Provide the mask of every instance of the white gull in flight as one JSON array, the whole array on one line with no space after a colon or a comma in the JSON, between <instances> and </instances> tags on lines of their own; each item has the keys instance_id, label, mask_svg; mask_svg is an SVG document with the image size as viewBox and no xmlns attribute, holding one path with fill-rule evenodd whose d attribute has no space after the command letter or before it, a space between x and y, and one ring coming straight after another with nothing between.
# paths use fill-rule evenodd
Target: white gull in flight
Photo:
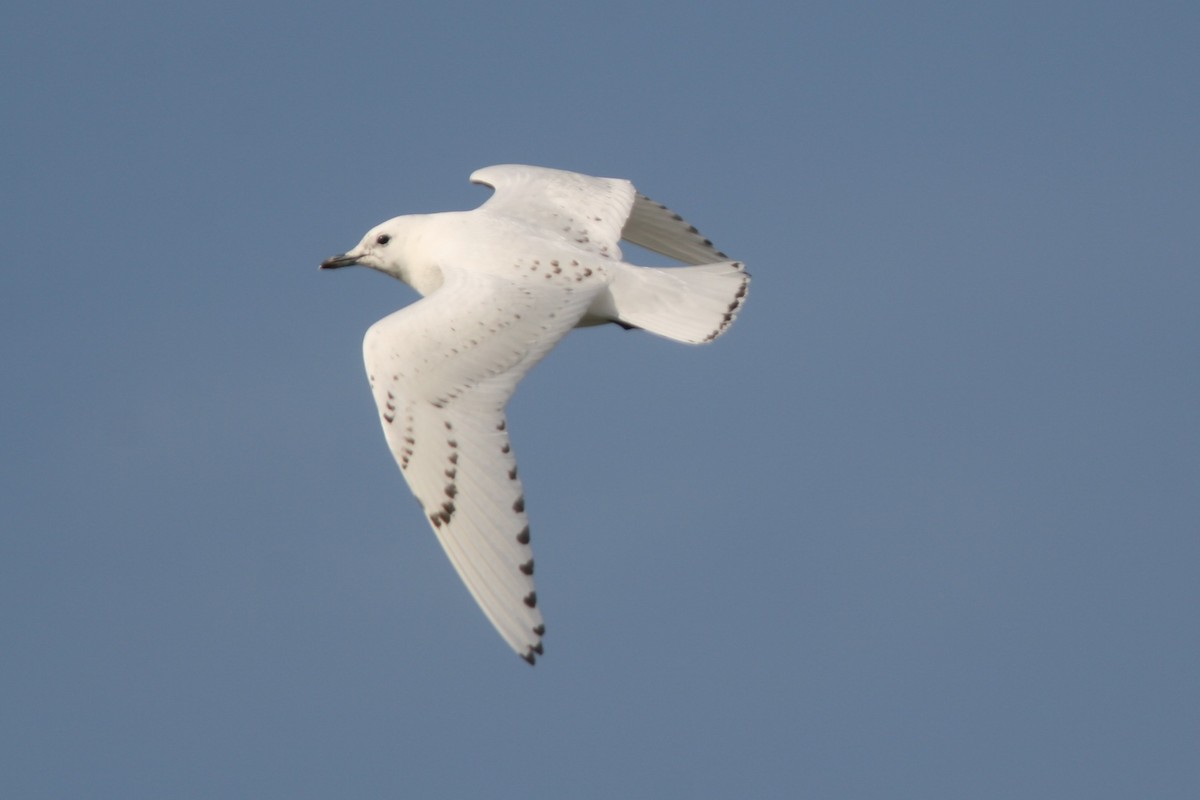
<instances>
[{"instance_id":1,"label":"white gull in flight","mask_svg":"<svg viewBox=\"0 0 1200 800\"><path fill-rule=\"evenodd\" d=\"M476 210L396 217L371 229L354 249L321 263L323 270L361 264L406 282L425 298L374 323L363 340L366 369L389 447L445 551L480 607L508 644L531 665L543 651L544 626L534 585L534 566L524 494L506 429L505 406L522 377L573 327L612 323L692 344L711 342L730 327L747 295L749 275L676 214L636 191L631 182L532 166L502 165L476 170L470 181L492 187L495 194ZM635 266L622 261L621 239L693 266L661 268Z\"/></svg>"}]
</instances>

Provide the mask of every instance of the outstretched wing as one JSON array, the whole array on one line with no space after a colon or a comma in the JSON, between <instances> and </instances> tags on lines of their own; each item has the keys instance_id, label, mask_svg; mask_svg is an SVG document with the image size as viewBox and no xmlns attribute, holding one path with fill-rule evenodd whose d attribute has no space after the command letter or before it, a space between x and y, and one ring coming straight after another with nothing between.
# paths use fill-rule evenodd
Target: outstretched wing
<instances>
[{"instance_id":1,"label":"outstretched wing","mask_svg":"<svg viewBox=\"0 0 1200 800\"><path fill-rule=\"evenodd\" d=\"M387 443L451 561L485 614L513 649L532 664L542 649L543 624L533 581L534 565L522 487L508 435L504 407L520 379L581 318L589 295L512 281L488 274L443 268L444 282L436 292L372 325L364 341L364 359Z\"/></svg>"},{"instance_id":2,"label":"outstretched wing","mask_svg":"<svg viewBox=\"0 0 1200 800\"><path fill-rule=\"evenodd\" d=\"M617 260L621 258L619 244L622 229L633 205L636 192L628 180L595 177L572 172L524 165L498 165L477 170L470 177L471 182L491 186L496 192L479 208L485 212L515 219L537 231L540 237L558 236L572 245Z\"/></svg>"},{"instance_id":3,"label":"outstretched wing","mask_svg":"<svg viewBox=\"0 0 1200 800\"><path fill-rule=\"evenodd\" d=\"M731 261L729 257L720 251L693 226L665 206L638 193L622 232L623 239L637 245L688 264L699 265Z\"/></svg>"}]
</instances>

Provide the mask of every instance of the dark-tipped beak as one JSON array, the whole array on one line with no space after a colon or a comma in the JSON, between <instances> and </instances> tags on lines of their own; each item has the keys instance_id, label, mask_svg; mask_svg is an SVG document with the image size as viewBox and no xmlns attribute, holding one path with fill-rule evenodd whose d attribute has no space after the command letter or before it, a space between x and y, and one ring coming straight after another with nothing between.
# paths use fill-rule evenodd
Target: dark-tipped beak
<instances>
[{"instance_id":1,"label":"dark-tipped beak","mask_svg":"<svg viewBox=\"0 0 1200 800\"><path fill-rule=\"evenodd\" d=\"M355 265L358 263L358 257L347 254L342 254L329 258L320 264L320 269L332 269Z\"/></svg>"}]
</instances>

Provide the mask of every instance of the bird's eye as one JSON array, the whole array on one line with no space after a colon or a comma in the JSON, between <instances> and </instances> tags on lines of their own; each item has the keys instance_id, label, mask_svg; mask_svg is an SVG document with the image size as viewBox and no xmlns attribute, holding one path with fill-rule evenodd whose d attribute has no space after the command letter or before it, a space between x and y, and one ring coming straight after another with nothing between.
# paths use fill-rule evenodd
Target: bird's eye
<instances>
[{"instance_id":1,"label":"bird's eye","mask_svg":"<svg viewBox=\"0 0 1200 800\"><path fill-rule=\"evenodd\" d=\"M390 240L390 235L386 234L381 234L377 237L376 242L380 245L387 245Z\"/></svg>"}]
</instances>

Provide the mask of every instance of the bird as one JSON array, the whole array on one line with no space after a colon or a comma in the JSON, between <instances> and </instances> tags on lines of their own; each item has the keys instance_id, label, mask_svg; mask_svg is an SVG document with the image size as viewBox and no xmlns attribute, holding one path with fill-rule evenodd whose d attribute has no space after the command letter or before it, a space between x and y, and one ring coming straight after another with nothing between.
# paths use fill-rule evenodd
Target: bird
<instances>
[{"instance_id":1,"label":"bird","mask_svg":"<svg viewBox=\"0 0 1200 800\"><path fill-rule=\"evenodd\" d=\"M637 191L631 181L535 166L506 164L477 169L469 179L494 191L483 204L472 210L398 216L371 228L354 248L320 263L323 270L362 265L408 283L422 298L372 324L362 342L366 372L387 444L445 552L482 611L511 648L531 666L544 654L545 626L536 594L530 528L521 479L507 430L506 405L522 377L573 328L613 323L693 345L710 342L728 331L747 298L750 277L743 263L727 257L681 216ZM639 267L623 261L619 242L626 241L688 266Z\"/></svg>"}]
</instances>

